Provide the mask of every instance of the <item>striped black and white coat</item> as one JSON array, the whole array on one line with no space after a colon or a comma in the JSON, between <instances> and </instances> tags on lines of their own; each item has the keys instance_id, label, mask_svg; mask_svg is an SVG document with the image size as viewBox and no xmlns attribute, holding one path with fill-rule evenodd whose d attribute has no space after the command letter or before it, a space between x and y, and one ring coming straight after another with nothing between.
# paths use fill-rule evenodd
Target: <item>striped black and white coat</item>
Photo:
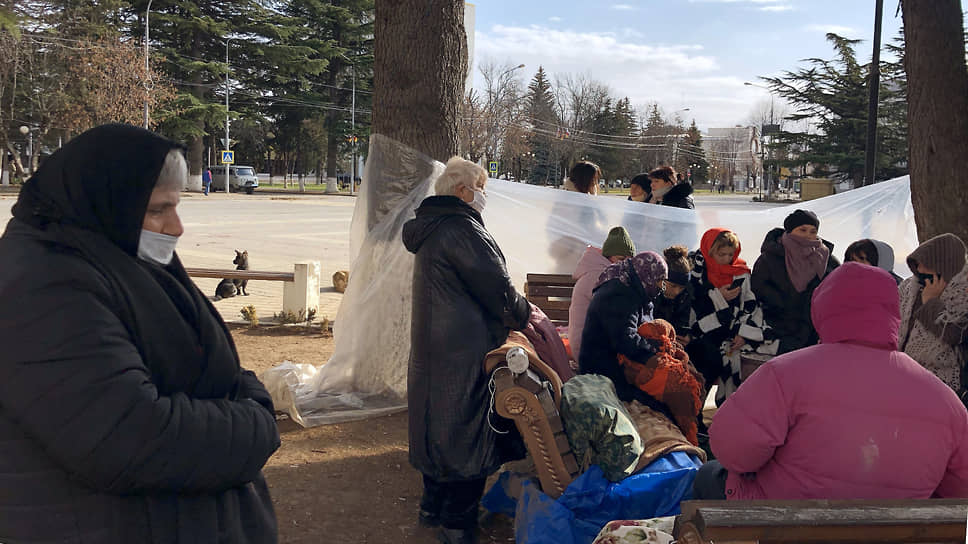
<instances>
[{"instance_id":1,"label":"striped black and white coat","mask_svg":"<svg viewBox=\"0 0 968 544\"><path fill-rule=\"evenodd\" d=\"M733 280L743 280L740 293L734 300L727 302L719 290L709 282L703 255L698 250L688 254L693 266L690 279L694 295L690 321L692 325L692 334L698 344L688 351L694 362L707 378L718 385L716 399L718 405L740 385L741 355L755 353L768 357L776 354L777 343L772 337L769 325L765 322L762 309L751 289L750 273L735 276ZM731 350L731 341L738 335L745 339L745 344L738 350Z\"/></svg>"}]
</instances>

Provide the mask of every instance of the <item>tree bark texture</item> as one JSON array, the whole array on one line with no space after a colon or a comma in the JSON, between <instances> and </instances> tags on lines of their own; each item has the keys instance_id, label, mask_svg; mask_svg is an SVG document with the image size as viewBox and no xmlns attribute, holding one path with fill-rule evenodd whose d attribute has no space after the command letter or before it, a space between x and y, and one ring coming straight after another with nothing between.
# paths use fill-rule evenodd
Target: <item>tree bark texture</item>
<instances>
[{"instance_id":1,"label":"tree bark texture","mask_svg":"<svg viewBox=\"0 0 968 544\"><path fill-rule=\"evenodd\" d=\"M966 159L968 155L968 70L966 66L961 2L957 0L904 0L902 4L906 46L904 63L907 76L910 168L912 202L919 239L923 241L938 234L949 232L957 235L963 240L968 240L968 221L964 218L968 205L968 186L965 182Z\"/></svg>"},{"instance_id":2,"label":"tree bark texture","mask_svg":"<svg viewBox=\"0 0 968 544\"><path fill-rule=\"evenodd\" d=\"M372 122L372 133L386 138L371 138L371 158L380 154L388 159L379 161L379 169L371 168L369 178L365 183L369 205L367 222L369 230L420 182L432 173L432 164L395 150L390 142L398 142L430 158L444 162L458 153L458 130L459 114L467 67L467 42L463 24L464 14L464 0L375 0L374 56L374 88Z\"/></svg>"}]
</instances>

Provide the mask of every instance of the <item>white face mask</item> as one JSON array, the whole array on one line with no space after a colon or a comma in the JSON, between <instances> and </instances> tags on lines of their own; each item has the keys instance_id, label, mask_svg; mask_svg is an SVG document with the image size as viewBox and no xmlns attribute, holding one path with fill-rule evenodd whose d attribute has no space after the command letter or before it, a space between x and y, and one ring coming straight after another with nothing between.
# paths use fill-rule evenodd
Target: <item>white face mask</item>
<instances>
[{"instance_id":1,"label":"white face mask","mask_svg":"<svg viewBox=\"0 0 968 544\"><path fill-rule=\"evenodd\" d=\"M173 258L173 254L179 237L176 237L142 229L137 250L138 258L164 266L169 264Z\"/></svg>"},{"instance_id":2,"label":"white face mask","mask_svg":"<svg viewBox=\"0 0 968 544\"><path fill-rule=\"evenodd\" d=\"M486 195L481 191L473 190L473 199L468 205L475 209L478 213L482 213L486 205Z\"/></svg>"}]
</instances>

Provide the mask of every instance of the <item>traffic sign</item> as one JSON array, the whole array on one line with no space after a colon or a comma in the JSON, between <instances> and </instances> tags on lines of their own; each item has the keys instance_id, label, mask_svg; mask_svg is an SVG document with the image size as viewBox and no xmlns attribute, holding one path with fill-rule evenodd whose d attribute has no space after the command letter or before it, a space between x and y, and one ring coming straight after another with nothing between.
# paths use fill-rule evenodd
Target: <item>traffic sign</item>
<instances>
[{"instance_id":1,"label":"traffic sign","mask_svg":"<svg viewBox=\"0 0 968 544\"><path fill-rule=\"evenodd\" d=\"M221 153L221 164L234 164L234 151L227 150L223 150Z\"/></svg>"},{"instance_id":2,"label":"traffic sign","mask_svg":"<svg viewBox=\"0 0 968 544\"><path fill-rule=\"evenodd\" d=\"M490 161L489 164L489 172L495 175L498 171L498 162L496 161Z\"/></svg>"}]
</instances>

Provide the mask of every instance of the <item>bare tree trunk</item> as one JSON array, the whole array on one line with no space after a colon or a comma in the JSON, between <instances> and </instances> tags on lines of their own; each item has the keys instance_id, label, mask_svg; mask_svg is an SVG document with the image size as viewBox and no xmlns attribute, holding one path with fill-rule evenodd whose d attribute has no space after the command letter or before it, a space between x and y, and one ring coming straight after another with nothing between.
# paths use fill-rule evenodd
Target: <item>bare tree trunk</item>
<instances>
[{"instance_id":1,"label":"bare tree trunk","mask_svg":"<svg viewBox=\"0 0 968 544\"><path fill-rule=\"evenodd\" d=\"M375 0L374 85L372 127L373 133L403 144L438 161L446 161L458 152L459 113L467 67L467 42L463 24L464 0ZM380 138L372 138L371 143L371 157L382 155L381 167L372 173L364 185L369 204L367 223L369 230L413 189L413 185L431 174L432 166L425 161L409 160Z\"/></svg>"},{"instance_id":2,"label":"bare tree trunk","mask_svg":"<svg viewBox=\"0 0 968 544\"><path fill-rule=\"evenodd\" d=\"M194 191L202 191L202 172L204 160L204 145L203 136L196 136L189 140L187 147L187 159L189 171L188 189ZM205 87L201 86L202 81L200 72L192 75L192 94L204 103L205 99ZM193 43L191 54L193 58L201 57L200 38L197 31L193 36ZM194 122L200 133L204 133L206 127L204 121L200 119Z\"/></svg>"},{"instance_id":3,"label":"bare tree trunk","mask_svg":"<svg viewBox=\"0 0 968 544\"><path fill-rule=\"evenodd\" d=\"M963 181L965 158L968 154L968 73L966 69L962 11L960 0L905 0L902 4L906 46L905 61L908 90L908 110L911 192L918 237L923 240L948 231L968 241L968 221L963 220L968 204L968 186Z\"/></svg>"}]
</instances>

